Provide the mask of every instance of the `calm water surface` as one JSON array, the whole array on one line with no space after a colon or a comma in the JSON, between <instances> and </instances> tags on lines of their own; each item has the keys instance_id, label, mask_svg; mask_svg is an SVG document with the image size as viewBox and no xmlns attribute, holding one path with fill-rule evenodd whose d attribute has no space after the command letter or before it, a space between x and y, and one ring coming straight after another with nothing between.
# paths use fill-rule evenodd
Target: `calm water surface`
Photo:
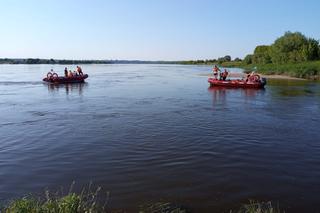
<instances>
[{"instance_id":1,"label":"calm water surface","mask_svg":"<svg viewBox=\"0 0 320 213\"><path fill-rule=\"evenodd\" d=\"M41 79L51 67L62 72L64 66L38 65L0 65L0 200L4 201L30 193L42 193L46 187L53 190L63 187L68 188L74 179L78 189L92 181L110 193L110 208L122 208L132 211L145 202L168 201L177 203L187 206L196 212L228 212L251 199L266 201L272 200L287 212L320 212L320 86L317 82L299 81L269 81L266 90L221 89L208 89L206 78L198 74L210 72L210 67L201 66L151 65L85 65L82 69L90 75L86 84L52 86L42 83Z\"/></svg>"}]
</instances>

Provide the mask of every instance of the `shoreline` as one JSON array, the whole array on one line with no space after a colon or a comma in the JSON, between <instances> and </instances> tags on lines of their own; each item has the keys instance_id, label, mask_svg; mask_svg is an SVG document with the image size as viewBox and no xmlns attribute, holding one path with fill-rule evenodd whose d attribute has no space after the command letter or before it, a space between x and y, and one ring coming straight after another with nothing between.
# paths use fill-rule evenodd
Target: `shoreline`
<instances>
[{"instance_id":1,"label":"shoreline","mask_svg":"<svg viewBox=\"0 0 320 213\"><path fill-rule=\"evenodd\" d=\"M290 76L286 75L278 75L276 74L268 75L256 73L258 74L262 77L264 78L271 79L276 79L291 80L299 80L303 81L307 80L307 79L295 77Z\"/></svg>"},{"instance_id":2,"label":"shoreline","mask_svg":"<svg viewBox=\"0 0 320 213\"><path fill-rule=\"evenodd\" d=\"M264 78L268 79L272 79L289 80L299 80L304 81L308 79L294 77L286 75L278 75L276 74L268 75L257 73L255 74L257 74ZM229 73L228 77L235 78L242 78L246 76L246 74L244 73ZM208 77L213 77L213 74L211 73L200 73L199 76Z\"/></svg>"}]
</instances>

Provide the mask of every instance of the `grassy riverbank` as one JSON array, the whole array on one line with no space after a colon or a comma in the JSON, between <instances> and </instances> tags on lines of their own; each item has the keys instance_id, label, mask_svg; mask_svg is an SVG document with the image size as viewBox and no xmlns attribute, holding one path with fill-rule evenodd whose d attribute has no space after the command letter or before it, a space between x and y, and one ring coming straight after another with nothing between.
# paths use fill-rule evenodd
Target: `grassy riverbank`
<instances>
[{"instance_id":1,"label":"grassy riverbank","mask_svg":"<svg viewBox=\"0 0 320 213\"><path fill-rule=\"evenodd\" d=\"M107 212L118 212L116 213L124 212L128 212L122 209L114 210L107 209L106 206L100 206L95 203L95 199L89 201L84 199L83 195L76 194L71 192L70 194L60 198L50 199L42 202L37 199L29 197L22 198L11 202L9 205L1 209L0 207L0 212L9 213L84 213L88 212L92 213ZM138 213L191 213L192 211L188 209L170 203L160 202L159 203L149 204L151 205L140 206ZM278 213L282 212L277 208L274 208L271 204L271 202L261 203L250 201L250 203L241 206L239 210L229 210L230 213L236 212L237 213Z\"/></svg>"},{"instance_id":2,"label":"grassy riverbank","mask_svg":"<svg viewBox=\"0 0 320 213\"><path fill-rule=\"evenodd\" d=\"M247 70L252 70L256 69L259 73L269 75L284 75L301 78L312 79L319 79L320 71L320 61L311 61L313 62L308 62L289 64L268 64L258 65L260 64L254 65L248 65L240 66L243 68Z\"/></svg>"},{"instance_id":3,"label":"grassy riverbank","mask_svg":"<svg viewBox=\"0 0 320 213\"><path fill-rule=\"evenodd\" d=\"M221 66L226 67L237 67L242 68L248 71L256 71L259 73L266 75L279 75L295 77L299 78L312 79L320 79L320 61L310 61L308 62L295 63L281 64L255 64L245 65L244 63L234 62L226 62L221 64Z\"/></svg>"},{"instance_id":4,"label":"grassy riverbank","mask_svg":"<svg viewBox=\"0 0 320 213\"><path fill-rule=\"evenodd\" d=\"M66 194L62 192L63 190L53 193L49 192L49 190L46 190L44 196L31 196L31 195L21 198L13 200L5 205L0 205L0 212L11 213L67 213L102 212L106 212L106 208L109 195L108 193L101 193L101 187L93 188L91 183L86 187L84 187L80 193L73 192L74 182Z\"/></svg>"},{"instance_id":5,"label":"grassy riverbank","mask_svg":"<svg viewBox=\"0 0 320 213\"><path fill-rule=\"evenodd\" d=\"M7 213L80 213L88 212L92 213L105 212L127 212L126 210L122 209L113 210L108 208L109 193L102 193L100 187L92 189L92 184L85 188L79 193L72 192L73 184L72 184L67 194L63 195L63 192L51 193L47 190L43 196L28 196L13 200L5 205L0 205L0 212ZM141 205L137 208L139 213L183 213L192 212L191 210L180 205L173 204L169 202L158 202ZM258 202L250 201L249 203L241 206L239 210L231 210L228 212L247 213L280 213L279 208L274 208L271 204L271 202Z\"/></svg>"},{"instance_id":6,"label":"grassy riverbank","mask_svg":"<svg viewBox=\"0 0 320 213\"><path fill-rule=\"evenodd\" d=\"M320 79L320 48L319 41L316 39L308 37L299 32L292 32L288 31L282 36L278 38L270 45L260 45L256 46L252 54L249 54L241 60L237 58L232 61L230 56L221 57L216 60L204 60L190 61L196 64L210 63L212 62L224 67L238 67L243 68L248 71L256 71L261 74L268 75L278 75L309 79Z\"/></svg>"}]
</instances>

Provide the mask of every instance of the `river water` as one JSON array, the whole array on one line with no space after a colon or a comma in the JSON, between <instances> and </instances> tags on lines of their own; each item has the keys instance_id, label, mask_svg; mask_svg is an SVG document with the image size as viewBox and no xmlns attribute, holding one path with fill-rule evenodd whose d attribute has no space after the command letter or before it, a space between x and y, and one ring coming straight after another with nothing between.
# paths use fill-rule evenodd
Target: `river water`
<instances>
[{"instance_id":1,"label":"river water","mask_svg":"<svg viewBox=\"0 0 320 213\"><path fill-rule=\"evenodd\" d=\"M195 212L228 212L251 199L262 201L271 201L287 212L320 212L320 83L306 81L270 80L264 90L224 89L209 89L206 77L201 74L210 72L211 68L207 66L151 65L84 65L82 70L90 75L85 84L65 85L48 85L40 82L44 75L52 68L62 75L64 66L58 65L0 65L0 200L4 202L30 193L41 193L47 188L54 191L61 187L68 188L74 180L77 191L91 181L110 193L109 207L134 211L143 203L165 201L176 203L186 206ZM230 72L240 72L236 68Z\"/></svg>"}]
</instances>

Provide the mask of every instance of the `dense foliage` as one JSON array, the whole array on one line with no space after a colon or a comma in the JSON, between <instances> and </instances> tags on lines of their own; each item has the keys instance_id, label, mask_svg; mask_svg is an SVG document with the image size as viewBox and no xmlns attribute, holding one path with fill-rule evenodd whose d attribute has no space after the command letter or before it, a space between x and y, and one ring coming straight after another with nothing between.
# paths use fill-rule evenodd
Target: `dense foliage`
<instances>
[{"instance_id":1,"label":"dense foliage","mask_svg":"<svg viewBox=\"0 0 320 213\"><path fill-rule=\"evenodd\" d=\"M283 36L275 40L273 44L269 46L265 45L257 46L254 51L254 55L247 55L243 62L246 64L270 64L268 63L277 64L296 63L316 60L320 59L320 49L319 42L312 38L308 38L299 32L286 32Z\"/></svg>"}]
</instances>

